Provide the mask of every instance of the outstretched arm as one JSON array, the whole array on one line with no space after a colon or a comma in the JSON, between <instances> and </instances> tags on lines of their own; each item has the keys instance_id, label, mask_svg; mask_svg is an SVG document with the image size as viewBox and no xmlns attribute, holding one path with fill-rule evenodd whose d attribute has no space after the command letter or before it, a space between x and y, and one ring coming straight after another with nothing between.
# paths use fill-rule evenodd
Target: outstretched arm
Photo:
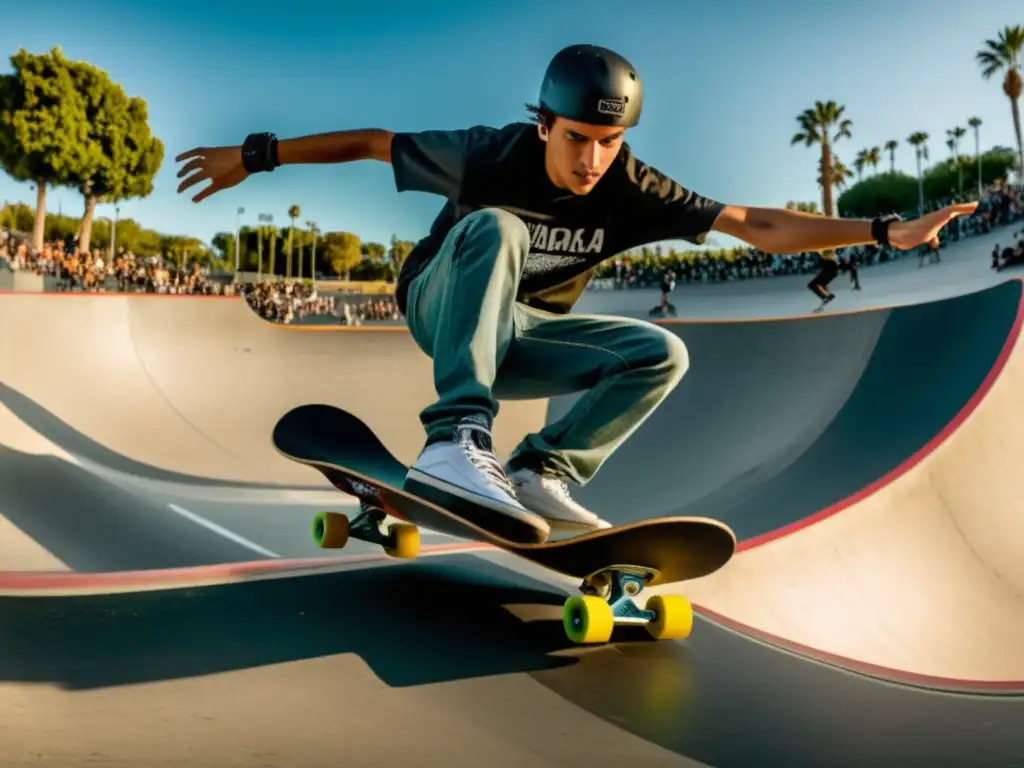
<instances>
[{"instance_id":1,"label":"outstretched arm","mask_svg":"<svg viewBox=\"0 0 1024 768\"><path fill-rule=\"evenodd\" d=\"M277 146L277 162L282 165L339 163L370 159L391 163L392 132L380 129L366 129L320 134L278 141ZM180 154L175 158L176 162L188 161L177 173L178 178L183 179L176 190L180 193L204 180L211 180L211 184L200 191L192 198L193 202L199 202L213 194L241 183L249 175L242 162L242 146L195 148Z\"/></svg>"},{"instance_id":2,"label":"outstretched arm","mask_svg":"<svg viewBox=\"0 0 1024 768\"><path fill-rule=\"evenodd\" d=\"M370 159L390 163L393 132L380 129L358 130L334 132L278 141L278 159L282 165L297 164L339 163Z\"/></svg>"},{"instance_id":3,"label":"outstretched arm","mask_svg":"<svg viewBox=\"0 0 1024 768\"><path fill-rule=\"evenodd\" d=\"M876 243L872 233L872 221L868 219L849 219L833 218L787 209L756 208L726 205L711 229L736 237L767 253L780 254L827 250ZM947 223L956 217L973 213L979 204L975 202L950 206L913 220L891 223L888 232L889 243L898 249L908 250L924 243L937 243L938 234Z\"/></svg>"}]
</instances>

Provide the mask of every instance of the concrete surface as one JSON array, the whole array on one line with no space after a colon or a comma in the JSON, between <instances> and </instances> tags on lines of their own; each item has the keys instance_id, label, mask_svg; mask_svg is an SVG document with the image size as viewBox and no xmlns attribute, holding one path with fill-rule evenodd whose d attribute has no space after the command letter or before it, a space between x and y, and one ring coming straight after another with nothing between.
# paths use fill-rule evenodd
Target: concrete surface
<instances>
[{"instance_id":1,"label":"concrete surface","mask_svg":"<svg viewBox=\"0 0 1024 768\"><path fill-rule=\"evenodd\" d=\"M564 593L550 585L475 558L460 556L252 584L106 596L0 599L0 626L18 628L0 636L0 764L72 765L76 759L98 765L274 766L477 765L618 766L635 760L654 765L1013 766L1024 760L1021 697L929 691L881 682L806 660L699 619L694 634L686 642L652 644L626 632L615 645L583 650L567 646L558 618Z\"/></svg>"}]
</instances>

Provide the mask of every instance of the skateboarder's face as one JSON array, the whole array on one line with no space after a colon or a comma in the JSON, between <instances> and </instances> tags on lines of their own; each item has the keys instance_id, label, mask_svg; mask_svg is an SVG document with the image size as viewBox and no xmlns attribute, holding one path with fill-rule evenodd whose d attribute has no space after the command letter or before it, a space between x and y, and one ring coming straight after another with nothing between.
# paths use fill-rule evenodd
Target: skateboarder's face
<instances>
[{"instance_id":1,"label":"skateboarder's face","mask_svg":"<svg viewBox=\"0 0 1024 768\"><path fill-rule=\"evenodd\" d=\"M579 195L588 194L606 172L619 152L625 131L619 127L597 126L557 117L549 129L543 126L539 127L540 137L547 143L545 165L549 176L555 185Z\"/></svg>"}]
</instances>

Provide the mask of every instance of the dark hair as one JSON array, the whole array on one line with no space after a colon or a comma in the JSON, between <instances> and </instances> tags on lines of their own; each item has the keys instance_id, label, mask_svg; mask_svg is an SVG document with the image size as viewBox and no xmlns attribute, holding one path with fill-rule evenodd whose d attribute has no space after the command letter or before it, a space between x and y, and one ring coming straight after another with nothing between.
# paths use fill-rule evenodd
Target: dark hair
<instances>
[{"instance_id":1,"label":"dark hair","mask_svg":"<svg viewBox=\"0 0 1024 768\"><path fill-rule=\"evenodd\" d=\"M530 116L531 121L544 126L550 129L554 122L556 115L548 109L537 105L527 104L525 106L527 112Z\"/></svg>"}]
</instances>

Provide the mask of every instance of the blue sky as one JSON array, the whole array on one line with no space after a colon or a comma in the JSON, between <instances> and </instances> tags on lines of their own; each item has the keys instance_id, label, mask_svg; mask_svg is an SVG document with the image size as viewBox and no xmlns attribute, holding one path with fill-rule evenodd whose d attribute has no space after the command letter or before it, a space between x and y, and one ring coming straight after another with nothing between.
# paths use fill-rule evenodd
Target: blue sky
<instances>
[{"instance_id":1,"label":"blue sky","mask_svg":"<svg viewBox=\"0 0 1024 768\"><path fill-rule=\"evenodd\" d=\"M7 57L21 47L39 53L59 43L70 58L88 60L106 70L128 93L148 100L152 130L166 143L166 157L150 198L122 203L121 213L162 232L195 235L208 242L215 232L234 229L236 207L246 207L244 221L255 224L257 212L272 213L280 223L293 202L323 230L350 230L366 241L421 238L441 205L440 199L419 193L396 193L388 166L376 163L286 168L252 178L197 205L177 193L175 154L198 145L239 144L248 132L271 130L283 138L333 130L380 127L398 131L499 125L523 118L523 102L533 101L550 55L569 43L586 42L612 47L634 62L645 84L643 122L627 136L637 154L686 186L732 204L782 207L787 200L818 200L814 150L789 145L798 113L820 99L844 103L854 135L836 149L849 164L858 150L927 130L933 159L946 154L945 130L976 115L983 119L982 146L1014 144L1010 107L996 80L982 81L973 54L1005 25L1024 23L1021 0L847 0L833 4L807 0L688 2L660 0L519 0L515 3L438 1L367 3L182 0L166 4L119 0L37 0L4 5L0 52ZM81 215L82 198L66 190L52 190L47 208ZM0 200L35 201L29 188L0 174ZM897 166L913 174L913 158L905 144L897 151ZM97 216L111 216L111 206L98 206Z\"/></svg>"}]
</instances>

